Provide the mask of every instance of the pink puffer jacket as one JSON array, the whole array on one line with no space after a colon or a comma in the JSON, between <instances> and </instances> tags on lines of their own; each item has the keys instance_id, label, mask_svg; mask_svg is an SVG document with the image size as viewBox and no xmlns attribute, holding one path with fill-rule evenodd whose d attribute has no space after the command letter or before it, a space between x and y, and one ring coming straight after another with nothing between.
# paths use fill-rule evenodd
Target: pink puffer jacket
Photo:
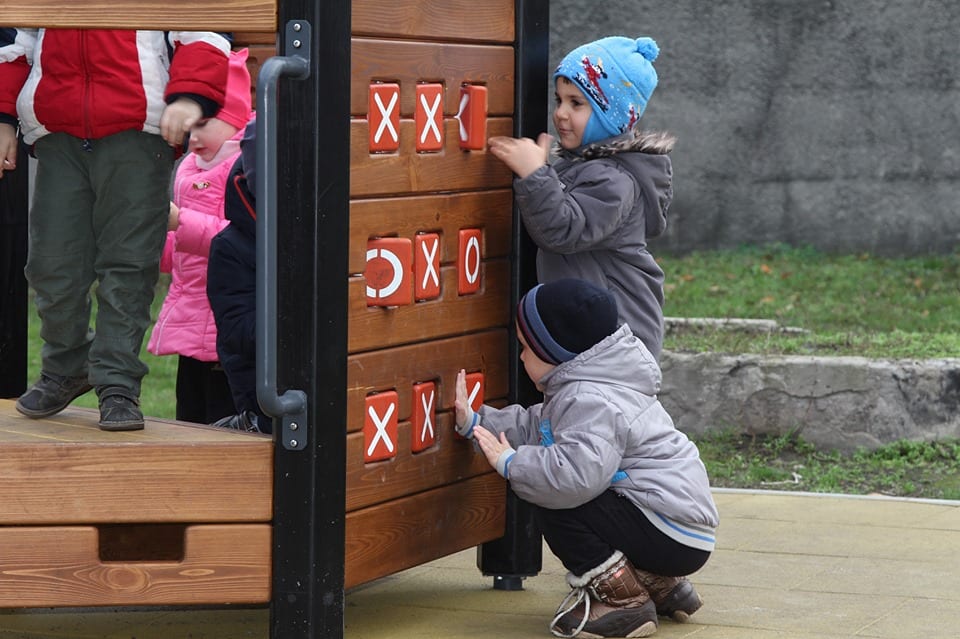
<instances>
[{"instance_id":1,"label":"pink puffer jacket","mask_svg":"<svg viewBox=\"0 0 960 639\"><path fill-rule=\"evenodd\" d=\"M206 292L208 258L211 239L230 222L224 218L224 201L226 180L239 153L240 130L236 137L224 143L211 165L204 169L198 166L196 154L191 153L185 157L178 168L174 182L174 202L179 208L179 228L168 233L160 265L161 271L172 273L171 284L148 343L148 351L156 355L179 354L203 361L217 361L216 342L216 327Z\"/></svg>"}]
</instances>

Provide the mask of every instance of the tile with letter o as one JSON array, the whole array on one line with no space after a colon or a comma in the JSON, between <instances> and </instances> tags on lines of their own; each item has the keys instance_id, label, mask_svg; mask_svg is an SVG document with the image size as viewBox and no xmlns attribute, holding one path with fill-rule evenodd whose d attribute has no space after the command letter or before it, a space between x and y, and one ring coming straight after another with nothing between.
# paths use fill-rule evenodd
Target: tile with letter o
<instances>
[{"instance_id":1,"label":"tile with letter o","mask_svg":"<svg viewBox=\"0 0 960 639\"><path fill-rule=\"evenodd\" d=\"M399 149L400 86L395 83L374 83L369 86L368 116L369 130L369 152L374 153L385 153L394 152Z\"/></svg>"},{"instance_id":2,"label":"tile with letter o","mask_svg":"<svg viewBox=\"0 0 960 639\"><path fill-rule=\"evenodd\" d=\"M365 413L363 430L364 438L364 463L386 460L396 456L397 450L398 418L399 405L397 391L388 391L367 396L365 404Z\"/></svg>"},{"instance_id":3,"label":"tile with letter o","mask_svg":"<svg viewBox=\"0 0 960 639\"><path fill-rule=\"evenodd\" d=\"M480 229L461 229L459 233L457 266L458 270L458 293L462 296L478 292L481 287L481 249L482 233Z\"/></svg>"},{"instance_id":4,"label":"tile with letter o","mask_svg":"<svg viewBox=\"0 0 960 639\"><path fill-rule=\"evenodd\" d=\"M376 238L368 241L364 274L366 282L366 298L368 306L396 306L412 304L413 274L412 241L405 238Z\"/></svg>"},{"instance_id":5,"label":"tile with letter o","mask_svg":"<svg viewBox=\"0 0 960 639\"><path fill-rule=\"evenodd\" d=\"M436 385L433 381L414 384L413 389L413 416L411 422L411 452L418 452L430 447L435 443L435 436L434 425L436 421Z\"/></svg>"}]
</instances>

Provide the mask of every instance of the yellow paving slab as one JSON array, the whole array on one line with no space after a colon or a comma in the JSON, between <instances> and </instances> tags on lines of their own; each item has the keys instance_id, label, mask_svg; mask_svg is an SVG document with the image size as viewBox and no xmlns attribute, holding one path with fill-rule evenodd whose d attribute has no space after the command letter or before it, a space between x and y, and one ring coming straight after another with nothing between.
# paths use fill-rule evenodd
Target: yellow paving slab
<instances>
[{"instance_id":1,"label":"yellow paving slab","mask_svg":"<svg viewBox=\"0 0 960 639\"><path fill-rule=\"evenodd\" d=\"M787 639L894 638L957 639L960 629L960 503L788 493L716 490L722 521L715 556L693 579L706 604L687 625L664 620L655 636L664 639ZM564 569L545 546L543 572L525 581L522 592L494 591L491 579L478 573L474 550L458 553L355 589L346 595L345 636L352 639L550 638L547 625L556 606L565 594ZM269 610L262 608L56 610L0 611L0 639L172 639L269 639Z\"/></svg>"}]
</instances>

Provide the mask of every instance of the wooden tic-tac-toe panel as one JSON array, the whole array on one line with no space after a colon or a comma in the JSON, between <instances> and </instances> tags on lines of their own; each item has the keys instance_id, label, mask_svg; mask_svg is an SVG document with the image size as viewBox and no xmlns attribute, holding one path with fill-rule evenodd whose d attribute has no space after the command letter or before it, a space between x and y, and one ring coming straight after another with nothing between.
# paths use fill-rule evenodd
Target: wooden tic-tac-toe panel
<instances>
[{"instance_id":1,"label":"wooden tic-tac-toe panel","mask_svg":"<svg viewBox=\"0 0 960 639\"><path fill-rule=\"evenodd\" d=\"M364 0L353 4L350 179L349 313L347 415L347 586L502 536L504 523L505 483L453 428L454 383L459 368L467 370L474 405L505 402L508 394L508 363L511 334L510 273L512 201L512 172L485 151L488 136L512 134L514 103L514 0L484 2L403 0L384 8L383 3Z\"/></svg>"}]
</instances>

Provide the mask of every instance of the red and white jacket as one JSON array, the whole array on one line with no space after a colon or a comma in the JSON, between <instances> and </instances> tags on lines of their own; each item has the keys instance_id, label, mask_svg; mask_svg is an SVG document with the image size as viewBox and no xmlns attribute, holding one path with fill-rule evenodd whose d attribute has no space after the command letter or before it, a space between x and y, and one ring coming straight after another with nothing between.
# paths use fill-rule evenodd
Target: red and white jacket
<instances>
[{"instance_id":1,"label":"red and white jacket","mask_svg":"<svg viewBox=\"0 0 960 639\"><path fill-rule=\"evenodd\" d=\"M226 38L213 32L106 30L18 29L13 38L7 28L0 42L0 114L18 117L24 141L29 145L50 132L61 132L85 139L96 139L130 129L158 134L161 115L165 105L175 97L185 95L199 101L206 117L213 117L224 102L230 44Z\"/></svg>"}]
</instances>

